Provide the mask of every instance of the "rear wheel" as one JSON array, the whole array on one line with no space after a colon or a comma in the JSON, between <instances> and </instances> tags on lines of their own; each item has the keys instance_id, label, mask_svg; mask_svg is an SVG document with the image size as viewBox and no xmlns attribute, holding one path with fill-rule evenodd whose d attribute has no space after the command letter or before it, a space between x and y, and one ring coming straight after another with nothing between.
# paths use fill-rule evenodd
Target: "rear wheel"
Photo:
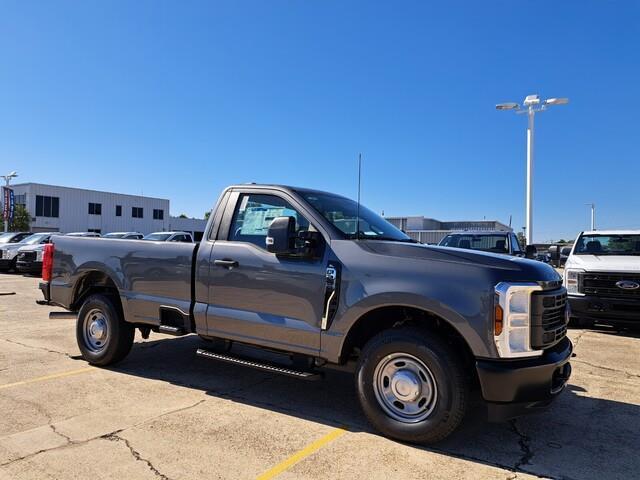
<instances>
[{"instance_id":1,"label":"rear wheel","mask_svg":"<svg viewBox=\"0 0 640 480\"><path fill-rule=\"evenodd\" d=\"M78 345L85 360L94 365L104 366L116 363L126 357L132 347L135 331L133 326L125 321L119 308L110 296L95 293L87 298L79 311L76 326L76 336Z\"/></svg>"},{"instance_id":2,"label":"rear wheel","mask_svg":"<svg viewBox=\"0 0 640 480\"><path fill-rule=\"evenodd\" d=\"M464 417L468 394L468 384L459 358L442 339L414 327L383 331L368 342L361 354L356 377L356 387L363 411L373 426L386 435L399 440L420 443L432 443L442 440L456 429Z\"/></svg>"}]
</instances>

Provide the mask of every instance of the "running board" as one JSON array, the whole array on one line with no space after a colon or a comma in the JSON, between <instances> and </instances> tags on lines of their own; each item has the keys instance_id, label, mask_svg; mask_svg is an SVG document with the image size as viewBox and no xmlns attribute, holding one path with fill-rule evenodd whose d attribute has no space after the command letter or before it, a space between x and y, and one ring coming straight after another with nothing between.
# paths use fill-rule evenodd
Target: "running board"
<instances>
[{"instance_id":1,"label":"running board","mask_svg":"<svg viewBox=\"0 0 640 480\"><path fill-rule=\"evenodd\" d=\"M49 319L76 319L77 317L77 312L74 312L69 311L65 312L50 312L49 315Z\"/></svg>"},{"instance_id":2,"label":"running board","mask_svg":"<svg viewBox=\"0 0 640 480\"><path fill-rule=\"evenodd\" d=\"M312 372L295 370L274 364L264 363L257 361L213 352L199 348L196 353L199 356L213 360L217 360L237 365L249 367L268 372L280 374L304 380L317 380L321 378L322 374L318 372Z\"/></svg>"},{"instance_id":3,"label":"running board","mask_svg":"<svg viewBox=\"0 0 640 480\"><path fill-rule=\"evenodd\" d=\"M177 336L181 336L186 334L186 333L183 328L179 327L172 326L166 325L160 325L158 328L159 333L162 333Z\"/></svg>"}]
</instances>

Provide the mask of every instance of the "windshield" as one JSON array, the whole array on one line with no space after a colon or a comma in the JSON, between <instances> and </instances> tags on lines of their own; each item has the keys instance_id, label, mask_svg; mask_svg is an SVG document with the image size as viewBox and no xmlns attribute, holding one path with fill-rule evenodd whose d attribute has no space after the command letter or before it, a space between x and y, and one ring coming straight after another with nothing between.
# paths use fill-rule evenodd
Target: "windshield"
<instances>
[{"instance_id":1,"label":"windshield","mask_svg":"<svg viewBox=\"0 0 640 480\"><path fill-rule=\"evenodd\" d=\"M303 191L299 193L311 204L313 208L338 229L349 239L363 239L386 240L409 242L415 242L403 232L375 213L360 204L358 223L357 218L358 207L355 201L339 196L324 193ZM356 232L357 223L360 232Z\"/></svg>"},{"instance_id":2,"label":"windshield","mask_svg":"<svg viewBox=\"0 0 640 480\"><path fill-rule=\"evenodd\" d=\"M31 235L20 242L20 243L27 244L31 245L40 243L43 240L50 236L50 234L46 233L48 234L35 234Z\"/></svg>"},{"instance_id":3,"label":"windshield","mask_svg":"<svg viewBox=\"0 0 640 480\"><path fill-rule=\"evenodd\" d=\"M9 243L13 242L14 233L4 233L0 234L0 244Z\"/></svg>"},{"instance_id":4,"label":"windshield","mask_svg":"<svg viewBox=\"0 0 640 480\"><path fill-rule=\"evenodd\" d=\"M451 247L483 251L497 253L508 253L507 236L499 234L449 234L438 244L441 246Z\"/></svg>"},{"instance_id":5,"label":"windshield","mask_svg":"<svg viewBox=\"0 0 640 480\"><path fill-rule=\"evenodd\" d=\"M172 235L168 233L153 233L143 237L143 240L160 241L165 241Z\"/></svg>"},{"instance_id":6,"label":"windshield","mask_svg":"<svg viewBox=\"0 0 640 480\"><path fill-rule=\"evenodd\" d=\"M574 254L579 255L623 255L640 256L640 234L608 235L581 235L575 244Z\"/></svg>"},{"instance_id":7,"label":"windshield","mask_svg":"<svg viewBox=\"0 0 640 480\"><path fill-rule=\"evenodd\" d=\"M104 238L122 238L126 235L123 233L111 233L104 235Z\"/></svg>"}]
</instances>

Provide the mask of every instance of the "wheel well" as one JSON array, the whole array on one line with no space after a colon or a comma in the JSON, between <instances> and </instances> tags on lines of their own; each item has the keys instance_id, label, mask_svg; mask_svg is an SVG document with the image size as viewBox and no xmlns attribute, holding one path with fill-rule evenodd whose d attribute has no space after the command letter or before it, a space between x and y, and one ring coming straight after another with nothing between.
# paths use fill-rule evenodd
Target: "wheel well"
<instances>
[{"instance_id":1,"label":"wheel well","mask_svg":"<svg viewBox=\"0 0 640 480\"><path fill-rule=\"evenodd\" d=\"M113 299L119 309L122 313L122 307L120 298L117 287L111 278L102 271L91 271L82 276L76 283L70 310L77 311L81 307L83 302L88 296L96 293L109 294Z\"/></svg>"},{"instance_id":2,"label":"wheel well","mask_svg":"<svg viewBox=\"0 0 640 480\"><path fill-rule=\"evenodd\" d=\"M473 367L475 360L472 351L463 337L450 323L438 316L427 311L412 307L398 306L387 306L378 308L368 312L359 318L349 332L343 346L341 354L341 362L345 362L358 355L360 351L369 340L382 331L403 326L411 326L427 330L443 339L447 343L451 345L453 349L464 362L465 367ZM467 369L475 376L475 367Z\"/></svg>"}]
</instances>

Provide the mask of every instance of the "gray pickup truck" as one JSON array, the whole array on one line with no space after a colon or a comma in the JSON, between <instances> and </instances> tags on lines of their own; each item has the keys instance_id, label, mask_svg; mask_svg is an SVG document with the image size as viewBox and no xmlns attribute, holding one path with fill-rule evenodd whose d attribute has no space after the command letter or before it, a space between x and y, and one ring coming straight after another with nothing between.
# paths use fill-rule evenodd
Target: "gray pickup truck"
<instances>
[{"instance_id":1,"label":"gray pickup truck","mask_svg":"<svg viewBox=\"0 0 640 480\"><path fill-rule=\"evenodd\" d=\"M209 341L195 353L205 358L261 369L302 379L317 379L327 367L353 368L358 397L366 417L381 433L399 440L422 443L437 442L453 432L463 419L471 392L478 389L487 406L489 419L501 421L545 408L562 391L570 375L571 343L567 337L566 291L556 270L539 262L489 253L420 245L373 212L339 195L299 188L251 184L228 187L211 213L203 239L198 244L58 237L46 248L43 261L42 303L62 306L77 316L76 338L84 359L95 365L110 365L123 359L131 349L136 327L146 339L151 331L175 335L196 334ZM259 348L281 353L281 363L260 361ZM256 354L240 356L232 349L236 342L254 347Z\"/></svg>"}]
</instances>

